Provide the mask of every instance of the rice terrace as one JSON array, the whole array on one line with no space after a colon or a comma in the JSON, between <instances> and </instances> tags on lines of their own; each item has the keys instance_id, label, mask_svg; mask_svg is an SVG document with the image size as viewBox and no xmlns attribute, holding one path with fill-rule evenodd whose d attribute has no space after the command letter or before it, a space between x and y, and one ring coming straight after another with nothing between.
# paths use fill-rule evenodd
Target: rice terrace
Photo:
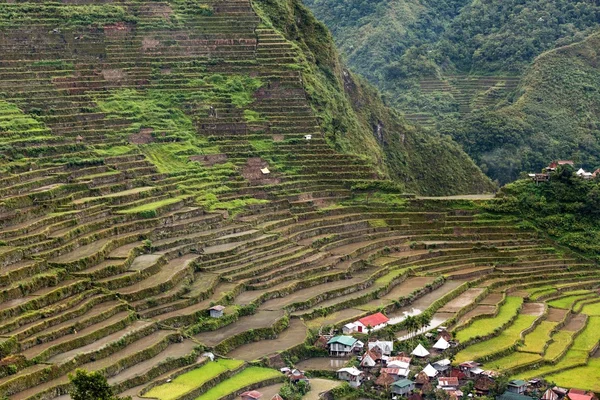
<instances>
[{"instance_id":1,"label":"rice terrace","mask_svg":"<svg viewBox=\"0 0 600 400\"><path fill-rule=\"evenodd\" d=\"M75 371L99 372L120 398L169 400L250 399L290 398L286 387L300 388L299 381L313 382L306 398L387 398L425 393L457 378L447 396L491 395L500 381L509 390L520 382L551 382L560 387L600 393L600 278L596 257L560 242L534 223L494 202L495 187L458 147L404 124L372 91L340 64L329 35L297 0L122 0L102 1L3 1L0 11L0 399L71 399ZM404 148L393 151L392 131ZM367 139L356 135L367 126Z\"/></svg>"}]
</instances>

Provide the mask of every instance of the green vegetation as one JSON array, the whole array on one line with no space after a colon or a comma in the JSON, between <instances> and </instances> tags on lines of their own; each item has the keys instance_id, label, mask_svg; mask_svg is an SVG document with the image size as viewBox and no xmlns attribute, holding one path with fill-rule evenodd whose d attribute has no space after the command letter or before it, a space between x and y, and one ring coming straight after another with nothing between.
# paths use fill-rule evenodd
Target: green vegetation
<instances>
[{"instance_id":1,"label":"green vegetation","mask_svg":"<svg viewBox=\"0 0 600 400\"><path fill-rule=\"evenodd\" d=\"M600 316L600 302L596 302L598 303L585 304L582 309L580 313L585 314L591 316Z\"/></svg>"},{"instance_id":2,"label":"green vegetation","mask_svg":"<svg viewBox=\"0 0 600 400\"><path fill-rule=\"evenodd\" d=\"M557 324L556 322L542 321L533 331L526 335L524 340L524 344L519 351L542 354L544 351L546 343L550 340L550 335L551 331L555 328Z\"/></svg>"},{"instance_id":3,"label":"green vegetation","mask_svg":"<svg viewBox=\"0 0 600 400\"><path fill-rule=\"evenodd\" d=\"M525 329L529 328L538 317L530 315L526 315L520 314L512 324L505 329L497 336L492 338L469 346L456 354L456 360L458 363L470 360L485 360L486 357L498 352L505 350L516 344L521 339L521 334ZM471 327L477 323L476 321Z\"/></svg>"},{"instance_id":4,"label":"green vegetation","mask_svg":"<svg viewBox=\"0 0 600 400\"><path fill-rule=\"evenodd\" d=\"M546 376L547 379L563 387L576 387L585 390L590 390L596 392L600 392L600 358L593 358L588 361L587 366L573 368L554 374ZM581 378L585 376L585 380Z\"/></svg>"},{"instance_id":5,"label":"green vegetation","mask_svg":"<svg viewBox=\"0 0 600 400\"><path fill-rule=\"evenodd\" d=\"M231 378L222 382L209 390L202 395L196 398L196 400L217 400L226 395L234 392L247 386L263 381L280 377L283 377L279 371L271 369L258 367L250 367L245 369Z\"/></svg>"},{"instance_id":6,"label":"green vegetation","mask_svg":"<svg viewBox=\"0 0 600 400\"><path fill-rule=\"evenodd\" d=\"M497 315L493 317L479 319L470 324L466 328L461 330L456 333L456 339L462 342L472 339L476 337L490 335L498 328L508 323L517 313L523 303L523 299L519 297L508 296L505 303L501 306Z\"/></svg>"},{"instance_id":7,"label":"green vegetation","mask_svg":"<svg viewBox=\"0 0 600 400\"><path fill-rule=\"evenodd\" d=\"M490 210L513 214L530 221L538 228L552 237L560 243L592 257L600 258L600 220L597 216L600 209L600 183L596 180L584 180L575 176L571 167L565 167L552 174L550 182L537 185L529 179L520 180L502 188L496 199L490 201L486 207Z\"/></svg>"},{"instance_id":8,"label":"green vegetation","mask_svg":"<svg viewBox=\"0 0 600 400\"><path fill-rule=\"evenodd\" d=\"M446 135L442 136L426 132L406 125L404 120L386 106L376 91L364 81L350 72L341 64L329 32L299 0L257 0L252 3L264 22L278 30L301 50L298 66L302 73L304 86L310 102L328 141L338 150L366 156L381 173L405 184L408 189L425 194L459 194L491 191L495 187L465 155L461 148Z\"/></svg>"},{"instance_id":9,"label":"green vegetation","mask_svg":"<svg viewBox=\"0 0 600 400\"><path fill-rule=\"evenodd\" d=\"M131 397L122 398L114 395L110 386L108 385L107 380L100 372L89 372L79 369L76 370L74 375L69 375L69 378L73 387L69 393L70 397L74 400L88 400L92 399L97 400L131 400Z\"/></svg>"},{"instance_id":10,"label":"green vegetation","mask_svg":"<svg viewBox=\"0 0 600 400\"><path fill-rule=\"evenodd\" d=\"M172 400L176 399L198 387L202 386L206 382L227 371L233 370L242 366L244 362L237 360L220 359L215 362L209 362L198 368L178 376L170 382L166 384L154 387L149 391L144 394L144 397L156 398L160 400Z\"/></svg>"},{"instance_id":11,"label":"green vegetation","mask_svg":"<svg viewBox=\"0 0 600 400\"><path fill-rule=\"evenodd\" d=\"M8 102L0 99L0 144L7 143L16 139L38 137L42 140L46 135L50 136L50 130L41 122L34 117L26 114L14 104Z\"/></svg>"},{"instance_id":12,"label":"green vegetation","mask_svg":"<svg viewBox=\"0 0 600 400\"><path fill-rule=\"evenodd\" d=\"M569 346L573 339L573 332L565 331L561 330L552 335L552 343L550 343L544 355L544 359L549 360L554 360Z\"/></svg>"},{"instance_id":13,"label":"green vegetation","mask_svg":"<svg viewBox=\"0 0 600 400\"><path fill-rule=\"evenodd\" d=\"M568 295L552 301L548 302L548 305L552 307L566 309L570 309L576 301L586 298L590 296L591 292L587 292L583 294Z\"/></svg>"},{"instance_id":14,"label":"green vegetation","mask_svg":"<svg viewBox=\"0 0 600 400\"><path fill-rule=\"evenodd\" d=\"M542 357L538 354L528 353L514 352L504 357L491 361L484 363L483 368L487 368L498 371L503 371L523 365L528 363L542 360Z\"/></svg>"}]
</instances>

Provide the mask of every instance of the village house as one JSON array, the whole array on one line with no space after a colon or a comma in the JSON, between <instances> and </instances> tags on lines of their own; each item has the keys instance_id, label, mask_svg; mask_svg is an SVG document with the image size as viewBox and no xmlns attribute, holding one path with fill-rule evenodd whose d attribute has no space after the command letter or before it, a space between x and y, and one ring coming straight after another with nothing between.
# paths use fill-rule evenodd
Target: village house
<instances>
[{"instance_id":1,"label":"village house","mask_svg":"<svg viewBox=\"0 0 600 400\"><path fill-rule=\"evenodd\" d=\"M562 166L569 165L573 167L574 165L574 161L570 160L557 160L559 161L554 161L550 163L546 170L550 171L554 171L556 170L558 166Z\"/></svg>"},{"instance_id":2,"label":"village house","mask_svg":"<svg viewBox=\"0 0 600 400\"><path fill-rule=\"evenodd\" d=\"M368 369L376 367L376 366L381 364L382 360L382 358L381 354L373 350L367 350L367 352L363 355L361 360L360 365L363 368L368 368Z\"/></svg>"},{"instance_id":3,"label":"village house","mask_svg":"<svg viewBox=\"0 0 600 400\"><path fill-rule=\"evenodd\" d=\"M355 331L361 333L367 333L372 330L378 330L385 327L390 320L386 316L379 312L360 319L354 322L355 327Z\"/></svg>"},{"instance_id":4,"label":"village house","mask_svg":"<svg viewBox=\"0 0 600 400\"><path fill-rule=\"evenodd\" d=\"M541 400L559 400L560 398L560 396L555 392L551 389L550 388L546 390L541 398Z\"/></svg>"},{"instance_id":5,"label":"village house","mask_svg":"<svg viewBox=\"0 0 600 400\"><path fill-rule=\"evenodd\" d=\"M343 326L342 331L344 335L348 335L353 333L357 331L357 328L355 324L353 323L348 323Z\"/></svg>"},{"instance_id":6,"label":"village house","mask_svg":"<svg viewBox=\"0 0 600 400\"><path fill-rule=\"evenodd\" d=\"M356 351L361 350L363 346L362 342L350 336L339 335L331 338L327 343L330 355L340 357L344 357L349 355Z\"/></svg>"},{"instance_id":7,"label":"village house","mask_svg":"<svg viewBox=\"0 0 600 400\"><path fill-rule=\"evenodd\" d=\"M438 388L448 391L457 389L459 385L459 381L458 378L454 377L440 377L438 380Z\"/></svg>"},{"instance_id":8,"label":"village house","mask_svg":"<svg viewBox=\"0 0 600 400\"><path fill-rule=\"evenodd\" d=\"M423 358L428 356L430 355L429 351L424 348L421 344L418 344L416 348L411 352L411 354L417 357Z\"/></svg>"},{"instance_id":9,"label":"village house","mask_svg":"<svg viewBox=\"0 0 600 400\"><path fill-rule=\"evenodd\" d=\"M527 388L528 384L526 381L522 380L513 380L507 383L507 391L512 392L510 393L524 394ZM576 399L579 400L584 400L582 399Z\"/></svg>"},{"instance_id":10,"label":"village house","mask_svg":"<svg viewBox=\"0 0 600 400\"><path fill-rule=\"evenodd\" d=\"M225 308L225 306L220 305L216 305L210 308L209 309L209 313L210 317L215 318L221 318L223 315Z\"/></svg>"},{"instance_id":11,"label":"village house","mask_svg":"<svg viewBox=\"0 0 600 400\"><path fill-rule=\"evenodd\" d=\"M475 380L474 388L477 395L483 396L487 396L492 388L495 386L495 381L489 377L485 376L481 376Z\"/></svg>"},{"instance_id":12,"label":"village house","mask_svg":"<svg viewBox=\"0 0 600 400\"><path fill-rule=\"evenodd\" d=\"M309 384L309 380L305 375L303 371L296 369L294 369L287 372L286 375L290 381L290 382L295 384L301 381L303 381Z\"/></svg>"},{"instance_id":13,"label":"village house","mask_svg":"<svg viewBox=\"0 0 600 400\"><path fill-rule=\"evenodd\" d=\"M422 389L424 385L429 384L430 380L430 379L425 372L421 371L415 377L415 384L417 388Z\"/></svg>"},{"instance_id":14,"label":"village house","mask_svg":"<svg viewBox=\"0 0 600 400\"><path fill-rule=\"evenodd\" d=\"M408 379L402 379L393 383L391 387L391 392L396 395L405 396L409 394L414 390L415 386L414 382Z\"/></svg>"},{"instance_id":15,"label":"village house","mask_svg":"<svg viewBox=\"0 0 600 400\"><path fill-rule=\"evenodd\" d=\"M436 377L439 373L431 364L427 364L427 366L421 371L424 372L429 378L433 378Z\"/></svg>"},{"instance_id":16,"label":"village house","mask_svg":"<svg viewBox=\"0 0 600 400\"><path fill-rule=\"evenodd\" d=\"M375 382L375 385L379 387L383 388L387 391L396 380L395 378L390 375L384 372L382 372L379 376Z\"/></svg>"},{"instance_id":17,"label":"village house","mask_svg":"<svg viewBox=\"0 0 600 400\"><path fill-rule=\"evenodd\" d=\"M449 342L447 341L442 337L440 337L438 341L433 345L433 349L440 351L442 351L446 350L451 347L450 346Z\"/></svg>"},{"instance_id":18,"label":"village house","mask_svg":"<svg viewBox=\"0 0 600 400\"><path fill-rule=\"evenodd\" d=\"M337 371L337 376L339 380L346 381L352 387L356 388L360 386L364 377L364 373L353 366L348 368L342 368Z\"/></svg>"},{"instance_id":19,"label":"village house","mask_svg":"<svg viewBox=\"0 0 600 400\"><path fill-rule=\"evenodd\" d=\"M393 368L387 367L381 369L381 373L386 373L394 378L394 380L398 380L402 378L407 378L410 373L410 369L408 367L406 368Z\"/></svg>"},{"instance_id":20,"label":"village house","mask_svg":"<svg viewBox=\"0 0 600 400\"><path fill-rule=\"evenodd\" d=\"M470 371L473 369L479 367L480 364L476 362L472 361L468 361L461 363L459 366L460 371L464 374L466 378L474 378L475 374Z\"/></svg>"},{"instance_id":21,"label":"village house","mask_svg":"<svg viewBox=\"0 0 600 400\"><path fill-rule=\"evenodd\" d=\"M384 356L390 356L393 350L393 342L391 341L382 341L376 340L378 341L368 342L367 345L369 350L372 350L376 351L380 353Z\"/></svg>"},{"instance_id":22,"label":"village house","mask_svg":"<svg viewBox=\"0 0 600 400\"><path fill-rule=\"evenodd\" d=\"M446 374L449 369L450 371L451 365L451 361L448 359L444 359L434 362L432 365L436 370L442 374Z\"/></svg>"},{"instance_id":23,"label":"village house","mask_svg":"<svg viewBox=\"0 0 600 400\"><path fill-rule=\"evenodd\" d=\"M257 400L261 398L262 397L262 393L255 390L251 390L253 391L247 391L241 394L241 399L244 400Z\"/></svg>"},{"instance_id":24,"label":"village house","mask_svg":"<svg viewBox=\"0 0 600 400\"><path fill-rule=\"evenodd\" d=\"M597 398L593 392L588 392L583 390L577 389L570 389L566 397L570 400L597 400Z\"/></svg>"}]
</instances>

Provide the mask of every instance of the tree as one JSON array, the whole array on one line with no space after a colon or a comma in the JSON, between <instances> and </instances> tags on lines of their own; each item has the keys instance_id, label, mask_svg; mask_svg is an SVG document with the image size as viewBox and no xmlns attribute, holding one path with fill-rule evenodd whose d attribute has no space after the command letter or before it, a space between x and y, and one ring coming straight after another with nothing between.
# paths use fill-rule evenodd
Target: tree
<instances>
[{"instance_id":1,"label":"tree","mask_svg":"<svg viewBox=\"0 0 600 400\"><path fill-rule=\"evenodd\" d=\"M131 397L122 398L114 395L112 389L103 375L99 372L89 372L79 369L75 371L75 375L69 375L69 378L73 386L73 387L69 393L73 400L131 400Z\"/></svg>"}]
</instances>

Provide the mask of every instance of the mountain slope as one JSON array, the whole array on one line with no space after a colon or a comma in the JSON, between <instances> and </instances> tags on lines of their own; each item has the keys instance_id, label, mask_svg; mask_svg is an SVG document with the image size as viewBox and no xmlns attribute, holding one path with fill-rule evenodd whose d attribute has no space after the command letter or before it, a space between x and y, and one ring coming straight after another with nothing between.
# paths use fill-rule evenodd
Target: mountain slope
<instances>
[{"instance_id":1,"label":"mountain slope","mask_svg":"<svg viewBox=\"0 0 600 400\"><path fill-rule=\"evenodd\" d=\"M407 124L395 113L383 104L377 92L365 82L355 76L342 65L329 33L298 0L258 0L253 3L261 10L261 16L302 50L302 61L301 66L308 97L319 119L327 137L338 149L359 153L376 160L377 165L395 180L405 183L407 188L422 193L440 194L490 191L492 187L479 170L449 138L430 134Z\"/></svg>"},{"instance_id":2,"label":"mountain slope","mask_svg":"<svg viewBox=\"0 0 600 400\"><path fill-rule=\"evenodd\" d=\"M512 180L523 170L539 170L551 160L561 158L572 158L587 169L593 169L600 165L600 88L600 56L597 51L600 46L600 31L578 43L552 50L539 56L522 78L514 104L492 111L474 113L462 123L448 126L447 131L464 144L466 149L491 176L503 176Z\"/></svg>"},{"instance_id":3,"label":"mountain slope","mask_svg":"<svg viewBox=\"0 0 600 400\"><path fill-rule=\"evenodd\" d=\"M528 71L536 57L547 51L581 41L598 29L600 18L600 5L591 1L510 1L498 3L475 1L380 1L373 7L368 7L368 2L357 0L348 2L336 0L304 0L322 21L328 24L351 67L366 77L382 91L387 101L394 106L412 122L451 134L462 144L489 176L502 182L510 181L521 167L540 163L545 154L532 163L528 152L510 135L503 138L496 125L503 124L517 130L516 136L529 135L528 128L538 132L547 129L544 118L528 119L529 128L518 121L507 122L508 115L495 115L495 121L482 122L481 113L510 105L520 94L516 91L520 78ZM461 142L465 135L456 132L465 129L465 118L467 125L479 124L479 129L490 131L481 135L495 136L499 148L504 144L513 144L519 148L517 152L492 154L496 145L488 142L473 144L473 137ZM507 168L494 164L494 158L508 157ZM561 102L553 104L545 113L555 114ZM593 109L583 107L581 113L594 113ZM564 147L573 148L567 140ZM567 157L570 152L566 151L560 158ZM529 85L526 77L523 86Z\"/></svg>"}]
</instances>

